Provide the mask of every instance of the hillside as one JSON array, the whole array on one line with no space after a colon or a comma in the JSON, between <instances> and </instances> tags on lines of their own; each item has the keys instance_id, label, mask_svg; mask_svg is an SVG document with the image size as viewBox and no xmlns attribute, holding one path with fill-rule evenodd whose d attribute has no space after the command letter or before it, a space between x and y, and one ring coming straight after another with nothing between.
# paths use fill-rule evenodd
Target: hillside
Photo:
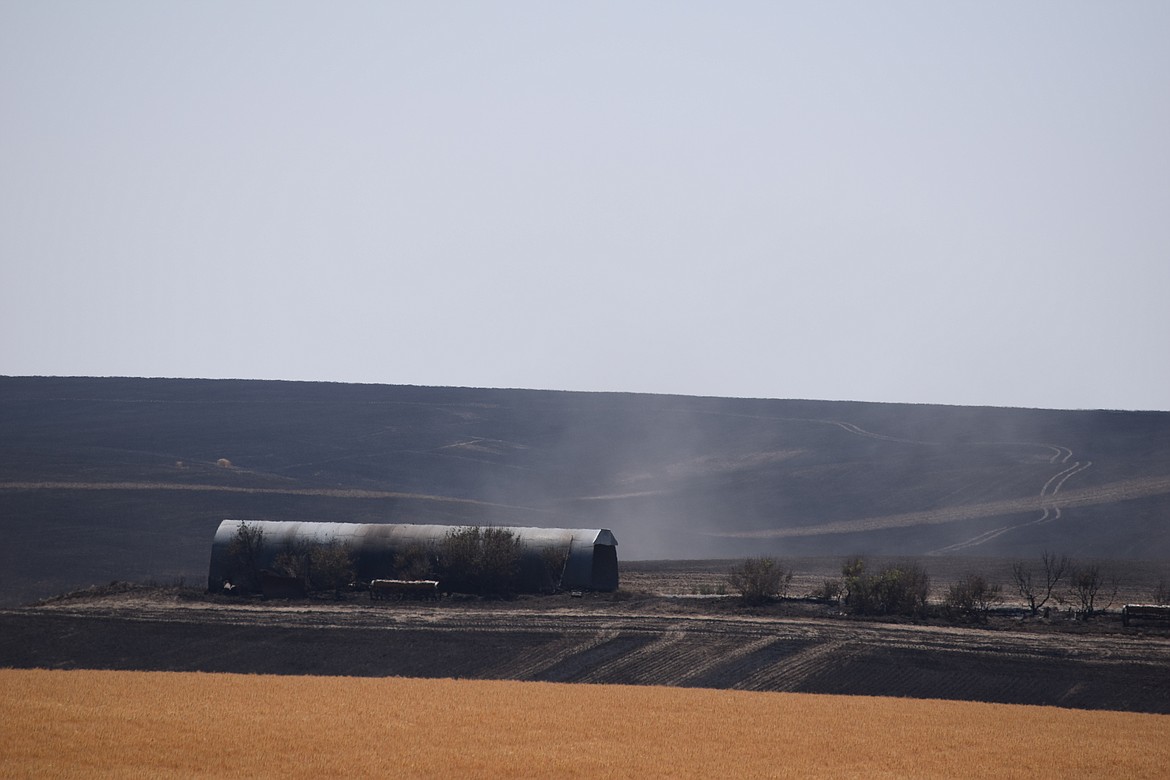
<instances>
[{"instance_id":1,"label":"hillside","mask_svg":"<svg viewBox=\"0 0 1170 780\"><path fill-rule=\"evenodd\" d=\"M0 521L7 543L0 547L0 603L11 603L109 579L204 577L213 530L222 518L506 524L612 528L621 559L724 558L756 553L796 556L853 554L1032 556L1047 548L1081 557L1165 559L1170 552L1170 413L1033 410L860 403L254 381L0 377Z\"/></svg>"}]
</instances>

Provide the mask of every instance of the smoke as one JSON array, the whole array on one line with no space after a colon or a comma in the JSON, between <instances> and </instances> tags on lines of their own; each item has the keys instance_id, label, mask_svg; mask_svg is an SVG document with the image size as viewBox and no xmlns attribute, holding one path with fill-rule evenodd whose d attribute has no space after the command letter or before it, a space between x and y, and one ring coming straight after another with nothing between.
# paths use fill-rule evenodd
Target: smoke
<instances>
[{"instance_id":1,"label":"smoke","mask_svg":"<svg viewBox=\"0 0 1170 780\"><path fill-rule=\"evenodd\" d=\"M833 402L725 399L580 393L511 392L506 403L482 420L477 457L485 464L475 490L482 500L529 514L527 520L502 510L511 523L611 528L618 537L622 559L719 558L757 554L820 556L852 553L900 555L953 554L1025 555L1044 549L1076 549L1099 546L1106 536L1090 524L1109 509L1107 492L1085 494L1102 469L1090 458L1119 427L1145 438L1158 435L1147 428L1137 429L1125 414ZM1144 496L1162 507L1170 488L1152 482ZM1170 432L1170 414L1143 421ZM1128 447L1113 443L1114 455L1132 461ZM488 432L507 430L494 440Z\"/></svg>"}]
</instances>

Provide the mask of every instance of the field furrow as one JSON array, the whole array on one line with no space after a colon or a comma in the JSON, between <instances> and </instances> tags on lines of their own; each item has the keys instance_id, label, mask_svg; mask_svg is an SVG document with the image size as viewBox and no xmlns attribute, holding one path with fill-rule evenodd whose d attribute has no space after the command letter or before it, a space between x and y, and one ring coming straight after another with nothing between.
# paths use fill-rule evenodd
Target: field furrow
<instances>
[{"instance_id":1,"label":"field furrow","mask_svg":"<svg viewBox=\"0 0 1170 780\"><path fill-rule=\"evenodd\" d=\"M540 652L518 661L509 659L494 668L499 678L525 681L532 680L545 680L549 670L564 663L567 658L586 653L615 639L618 635L618 630L606 629L583 637L577 633L572 633L541 648Z\"/></svg>"},{"instance_id":2,"label":"field furrow","mask_svg":"<svg viewBox=\"0 0 1170 780\"><path fill-rule=\"evenodd\" d=\"M840 640L834 640L809 647L770 665L760 668L730 687L741 690L770 691L800 691L803 682L826 666L840 662L840 656L847 642Z\"/></svg>"}]
</instances>

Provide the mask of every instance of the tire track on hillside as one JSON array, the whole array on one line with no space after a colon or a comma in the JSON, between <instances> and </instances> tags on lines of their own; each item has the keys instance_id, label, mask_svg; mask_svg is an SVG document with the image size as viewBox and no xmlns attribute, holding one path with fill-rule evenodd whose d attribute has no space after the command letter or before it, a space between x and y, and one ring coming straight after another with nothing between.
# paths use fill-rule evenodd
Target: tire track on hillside
<instances>
[{"instance_id":1,"label":"tire track on hillside","mask_svg":"<svg viewBox=\"0 0 1170 780\"><path fill-rule=\"evenodd\" d=\"M819 422L834 425L849 433L863 437L879 440L900 443L918 444L932 446L945 446L940 442L932 442L895 437L876 433L863 429L855 424L843 421L828 419L822 420L806 420L810 422Z\"/></svg>"},{"instance_id":2,"label":"tire track on hillside","mask_svg":"<svg viewBox=\"0 0 1170 780\"><path fill-rule=\"evenodd\" d=\"M964 541L932 551L928 555L945 554L958 552L982 545L999 537L1006 533L1027 527L1054 522L1062 517L1061 507L1054 502L1042 508L1040 517L1029 522L1003 526L983 533ZM1092 465L1092 461L1083 462L1078 462L1052 476L1041 488L1040 498L1055 498L1062 487L1070 478L1088 469ZM1069 449L1061 462L1066 462L1073 452ZM1061 455L1058 451L1052 462Z\"/></svg>"},{"instance_id":3,"label":"tire track on hillside","mask_svg":"<svg viewBox=\"0 0 1170 780\"><path fill-rule=\"evenodd\" d=\"M927 525L938 525L985 517L991 517L1043 510L1048 504L1046 497L1035 497L969 504L932 510L849 520L786 528L720 532L691 532L703 536L749 539L784 538L844 534ZM1065 508L1105 504L1154 496L1170 493L1170 474L1160 476L1120 481L1089 488L1075 489L1061 494L1061 506Z\"/></svg>"},{"instance_id":4,"label":"tire track on hillside","mask_svg":"<svg viewBox=\"0 0 1170 780\"><path fill-rule=\"evenodd\" d=\"M981 545L1011 531L1033 525L1053 522L1062 516L1061 506L1053 500L1069 479L1091 467L1092 461L1078 461L1050 477L1039 490L1038 507L1010 500L855 521L842 521L809 527L750 532L708 533L702 535L721 537L774 538L868 531L886 528L954 522L984 516L1017 513L1011 509L1019 506L1018 512L1037 508L1041 513L1040 518L1026 523L1001 526L961 542L927 553L933 555L960 551ZM880 434L843 420L808 418L769 418L775 420L829 424L854 435L877 440L927 446L945 446L951 449L963 445L910 439ZM1043 448L1053 451L1048 463L1067 464L1074 454L1071 448L1050 443L1011 441L964 442L968 446L1019 446ZM1081 505L1095 502L1083 500Z\"/></svg>"},{"instance_id":5,"label":"tire track on hillside","mask_svg":"<svg viewBox=\"0 0 1170 780\"><path fill-rule=\"evenodd\" d=\"M1038 519L1025 523L1003 526L984 532L964 541L926 553L932 555L958 552L982 545L1012 531L1029 526L1053 522L1061 517L1062 511L1059 505L1052 503L1041 508L1041 515ZM1054 498L1061 488L1069 478L1084 471L1092 465L1091 460L1084 463L1078 462L1050 477L1040 490L1040 498ZM1040 447L1051 449L1053 453L1048 462L1065 464L1073 457L1073 449L1061 445L1026 442L971 442L972 446L1014 445L1019 446ZM886 441L941 446L942 443L918 441L888 436L868 431L854 424L841 421L825 420L848 432L865 437Z\"/></svg>"}]
</instances>

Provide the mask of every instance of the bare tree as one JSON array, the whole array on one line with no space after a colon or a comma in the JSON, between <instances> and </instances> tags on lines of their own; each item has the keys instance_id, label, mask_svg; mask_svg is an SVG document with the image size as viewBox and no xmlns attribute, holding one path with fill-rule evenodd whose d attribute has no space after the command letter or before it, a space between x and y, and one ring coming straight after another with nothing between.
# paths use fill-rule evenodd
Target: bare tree
<instances>
[{"instance_id":1,"label":"bare tree","mask_svg":"<svg viewBox=\"0 0 1170 780\"><path fill-rule=\"evenodd\" d=\"M1019 593L1027 602L1033 617L1054 597L1057 587L1068 575L1072 567L1070 559L1065 555L1058 556L1045 550L1042 555L1042 571L1040 576L1034 578L1033 571L1020 562L1013 564L1013 574L1014 582Z\"/></svg>"},{"instance_id":2,"label":"bare tree","mask_svg":"<svg viewBox=\"0 0 1170 780\"><path fill-rule=\"evenodd\" d=\"M1154 604L1163 605L1170 604L1170 584L1165 577L1162 577L1156 587L1152 592L1152 599Z\"/></svg>"},{"instance_id":3,"label":"bare tree","mask_svg":"<svg viewBox=\"0 0 1170 780\"><path fill-rule=\"evenodd\" d=\"M1088 620L1097 612L1108 610L1116 596L1118 591L1118 583L1116 577L1108 577L1096 563L1076 567L1070 577L1070 598L1079 608L1078 612L1082 620ZM1105 605L1101 604L1101 599L1107 599Z\"/></svg>"},{"instance_id":4,"label":"bare tree","mask_svg":"<svg viewBox=\"0 0 1170 780\"><path fill-rule=\"evenodd\" d=\"M314 588L333 592L335 600L341 598L341 590L351 583L355 573L354 556L348 545L333 540L326 544L315 545L311 554L311 582Z\"/></svg>"}]
</instances>

